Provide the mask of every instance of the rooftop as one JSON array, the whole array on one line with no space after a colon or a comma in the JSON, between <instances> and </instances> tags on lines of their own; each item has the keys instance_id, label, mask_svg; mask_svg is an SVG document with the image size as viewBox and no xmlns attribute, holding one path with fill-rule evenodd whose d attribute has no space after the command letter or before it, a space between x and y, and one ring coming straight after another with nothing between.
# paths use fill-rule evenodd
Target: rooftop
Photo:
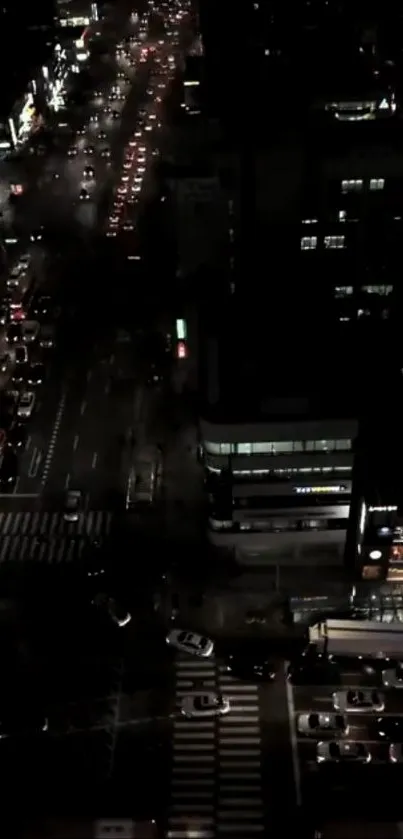
<instances>
[{"instance_id":1,"label":"rooftop","mask_svg":"<svg viewBox=\"0 0 403 839\"><path fill-rule=\"evenodd\" d=\"M203 398L202 417L217 422L254 422L334 418L359 418L364 403L372 397L374 380L379 379L385 387L387 374L382 354L372 336L362 334L358 343L356 330L330 321L314 293L308 301L292 287L268 293L262 278L260 295L247 302L243 297L238 306L231 298L220 305L214 300L214 315L210 307L201 326L200 368Z\"/></svg>"}]
</instances>

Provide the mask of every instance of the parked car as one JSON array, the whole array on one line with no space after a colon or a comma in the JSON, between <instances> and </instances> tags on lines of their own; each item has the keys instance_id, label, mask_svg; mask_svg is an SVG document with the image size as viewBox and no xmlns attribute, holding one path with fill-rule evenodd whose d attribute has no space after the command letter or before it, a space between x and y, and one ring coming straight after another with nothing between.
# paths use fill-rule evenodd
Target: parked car
<instances>
[{"instance_id":1,"label":"parked car","mask_svg":"<svg viewBox=\"0 0 403 839\"><path fill-rule=\"evenodd\" d=\"M212 655L214 648L214 642L210 639L197 633L176 629L172 629L166 637L166 642L177 649L199 657L205 658Z\"/></svg>"}]
</instances>

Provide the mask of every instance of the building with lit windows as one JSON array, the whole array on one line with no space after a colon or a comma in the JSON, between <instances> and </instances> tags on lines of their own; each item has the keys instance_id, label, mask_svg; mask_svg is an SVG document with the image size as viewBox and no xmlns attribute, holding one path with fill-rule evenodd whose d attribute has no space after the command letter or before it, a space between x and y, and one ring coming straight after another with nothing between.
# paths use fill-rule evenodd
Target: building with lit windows
<instances>
[{"instance_id":1,"label":"building with lit windows","mask_svg":"<svg viewBox=\"0 0 403 839\"><path fill-rule=\"evenodd\" d=\"M362 387L359 371L348 356L352 348L340 339L340 330L319 322L312 313L298 323L301 312L291 312L287 323L279 324L271 317L243 305L235 311L235 303L228 301L217 317L208 312L202 329L200 356L200 390L203 395L200 422L200 446L206 474L209 507L208 538L213 545L234 551L246 563L259 555L260 561L278 565L318 565L343 567L352 491L352 480Z\"/></svg>"},{"instance_id":2,"label":"building with lit windows","mask_svg":"<svg viewBox=\"0 0 403 839\"><path fill-rule=\"evenodd\" d=\"M55 21L56 25L63 28L80 27L82 28L88 26L94 21L98 20L98 3L87 0L56 0L56 10Z\"/></svg>"}]
</instances>

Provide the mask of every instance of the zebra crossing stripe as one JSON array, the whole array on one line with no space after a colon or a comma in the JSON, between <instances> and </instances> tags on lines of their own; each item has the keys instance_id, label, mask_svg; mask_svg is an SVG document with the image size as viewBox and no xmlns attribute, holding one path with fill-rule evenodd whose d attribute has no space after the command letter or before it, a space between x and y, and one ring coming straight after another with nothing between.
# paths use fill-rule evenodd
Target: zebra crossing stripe
<instances>
[{"instance_id":1,"label":"zebra crossing stripe","mask_svg":"<svg viewBox=\"0 0 403 839\"><path fill-rule=\"evenodd\" d=\"M91 511L87 516L83 515L77 523L66 523L61 512L19 512L0 513L0 563L25 561L46 562L50 564L57 564L65 562L72 562L80 557L85 547L85 541L89 538L102 538L107 535L110 530L112 519L112 513L105 511Z\"/></svg>"}]
</instances>

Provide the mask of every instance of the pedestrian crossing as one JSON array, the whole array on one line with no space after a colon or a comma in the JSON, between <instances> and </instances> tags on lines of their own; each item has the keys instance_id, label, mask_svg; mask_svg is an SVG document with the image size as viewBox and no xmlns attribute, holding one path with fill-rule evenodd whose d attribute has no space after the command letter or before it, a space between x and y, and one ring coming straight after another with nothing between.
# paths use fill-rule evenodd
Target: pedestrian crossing
<instances>
[{"instance_id":1,"label":"pedestrian crossing","mask_svg":"<svg viewBox=\"0 0 403 839\"><path fill-rule=\"evenodd\" d=\"M168 839L184 839L191 836L195 839L215 839L219 837L237 837L247 839L264 834L264 818L261 773L261 742L258 686L238 682L214 658L202 660L181 656L176 660L176 698L178 705L184 697L195 691L217 692L229 698L232 707L228 715L204 719L187 719L176 715L173 725L173 744L171 790L171 803L168 818Z\"/></svg>"},{"instance_id":2,"label":"pedestrian crossing","mask_svg":"<svg viewBox=\"0 0 403 839\"><path fill-rule=\"evenodd\" d=\"M0 564L6 562L20 562L28 560L53 564L75 561L80 557L88 539L101 539L107 536L111 527L112 513L104 511L89 511L82 514L77 522L69 523L64 520L62 512L34 511L36 512L0 512Z\"/></svg>"}]
</instances>

